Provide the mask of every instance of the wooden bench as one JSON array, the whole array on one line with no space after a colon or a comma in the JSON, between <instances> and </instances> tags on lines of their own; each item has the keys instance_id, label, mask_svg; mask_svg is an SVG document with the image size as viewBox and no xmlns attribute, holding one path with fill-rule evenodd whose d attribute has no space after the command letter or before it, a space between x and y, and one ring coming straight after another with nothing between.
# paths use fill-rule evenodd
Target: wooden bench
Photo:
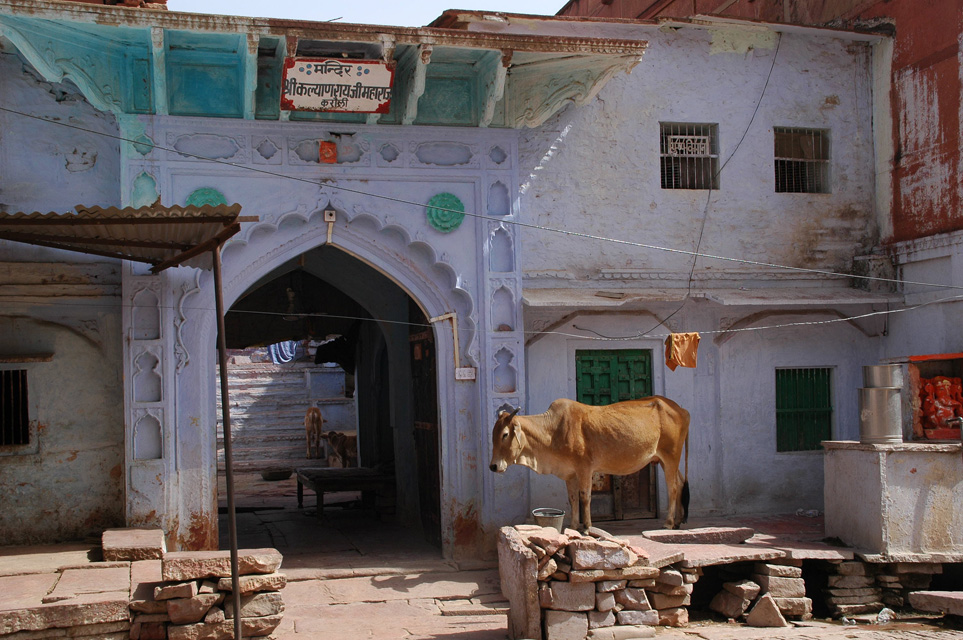
<instances>
[{"instance_id":1,"label":"wooden bench","mask_svg":"<svg viewBox=\"0 0 963 640\"><path fill-rule=\"evenodd\" d=\"M381 490L391 490L394 486L395 479L393 475L386 474L375 469L362 467L342 468L315 467L313 468L296 468L298 508L303 508L303 489L305 485L315 492L317 497L317 516L322 517L325 492L360 491L362 495L362 504L369 507L374 505L374 492Z\"/></svg>"}]
</instances>

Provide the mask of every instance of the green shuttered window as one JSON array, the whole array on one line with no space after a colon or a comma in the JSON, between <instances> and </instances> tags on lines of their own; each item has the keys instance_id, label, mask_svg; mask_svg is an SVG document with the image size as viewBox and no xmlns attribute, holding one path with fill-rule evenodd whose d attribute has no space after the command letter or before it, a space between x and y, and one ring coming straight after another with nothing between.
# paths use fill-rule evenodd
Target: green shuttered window
<instances>
[{"instance_id":1,"label":"green shuttered window","mask_svg":"<svg viewBox=\"0 0 963 640\"><path fill-rule=\"evenodd\" d=\"M776 416L777 452L816 450L821 448L820 441L831 439L833 414L831 369L827 368L776 369Z\"/></svg>"}]
</instances>

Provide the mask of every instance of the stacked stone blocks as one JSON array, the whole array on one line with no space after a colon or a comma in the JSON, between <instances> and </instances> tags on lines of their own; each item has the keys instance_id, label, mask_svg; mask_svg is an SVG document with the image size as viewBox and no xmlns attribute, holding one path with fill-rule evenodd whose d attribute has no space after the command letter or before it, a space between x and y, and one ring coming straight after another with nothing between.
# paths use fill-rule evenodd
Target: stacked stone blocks
<instances>
[{"instance_id":1,"label":"stacked stone blocks","mask_svg":"<svg viewBox=\"0 0 963 640\"><path fill-rule=\"evenodd\" d=\"M909 604L909 594L914 591L925 590L931 585L932 575L942 573L942 563L870 563L859 561L849 561L832 565L825 594L826 603L831 613L837 617L876 613L884 607L899 609Z\"/></svg>"},{"instance_id":2,"label":"stacked stone blocks","mask_svg":"<svg viewBox=\"0 0 963 640\"><path fill-rule=\"evenodd\" d=\"M645 635L647 628L660 625L682 626L688 623L688 607L697 572L650 566L646 552L593 527L586 536L571 529L560 532L552 528L529 525L501 528L499 539L499 563L503 593L509 600L509 635L513 638L544 638L548 640L581 640L587 637L605 637L608 629L632 627L633 638Z\"/></svg>"},{"instance_id":3,"label":"stacked stone blocks","mask_svg":"<svg viewBox=\"0 0 963 640\"><path fill-rule=\"evenodd\" d=\"M801 560L780 559L754 563L748 576L731 580L723 583L723 588L710 603L710 609L728 618L735 620L743 619L752 626L788 626L786 618L805 620L812 618L812 600L806 596L806 585L802 577ZM738 571L734 568L729 571Z\"/></svg>"},{"instance_id":4,"label":"stacked stone blocks","mask_svg":"<svg viewBox=\"0 0 963 640\"><path fill-rule=\"evenodd\" d=\"M131 620L130 640L225 640L233 637L235 610L230 565L230 553L226 551L165 553L161 561L133 562L130 606ZM287 582L285 576L277 572L282 560L281 554L273 549L239 550L239 586L241 597L240 617L243 637L260 637L269 635L280 623L284 607L280 592Z\"/></svg>"}]
</instances>

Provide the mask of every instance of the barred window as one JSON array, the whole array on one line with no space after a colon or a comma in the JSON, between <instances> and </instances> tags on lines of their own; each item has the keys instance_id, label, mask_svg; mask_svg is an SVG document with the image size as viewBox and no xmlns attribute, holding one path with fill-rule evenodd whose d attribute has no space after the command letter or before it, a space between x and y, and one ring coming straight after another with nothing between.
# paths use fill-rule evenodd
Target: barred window
<instances>
[{"instance_id":1,"label":"barred window","mask_svg":"<svg viewBox=\"0 0 963 640\"><path fill-rule=\"evenodd\" d=\"M661 130L660 143L661 175L661 188L666 189L718 189L718 145L717 134L718 124L709 124L660 123Z\"/></svg>"},{"instance_id":2,"label":"barred window","mask_svg":"<svg viewBox=\"0 0 963 640\"><path fill-rule=\"evenodd\" d=\"M0 370L0 446L9 445L25 445L29 443L30 436L27 395L27 370Z\"/></svg>"},{"instance_id":3,"label":"barred window","mask_svg":"<svg viewBox=\"0 0 963 640\"><path fill-rule=\"evenodd\" d=\"M775 127L774 136L775 191L789 193L830 193L829 168L830 153L829 132L825 130Z\"/></svg>"}]
</instances>

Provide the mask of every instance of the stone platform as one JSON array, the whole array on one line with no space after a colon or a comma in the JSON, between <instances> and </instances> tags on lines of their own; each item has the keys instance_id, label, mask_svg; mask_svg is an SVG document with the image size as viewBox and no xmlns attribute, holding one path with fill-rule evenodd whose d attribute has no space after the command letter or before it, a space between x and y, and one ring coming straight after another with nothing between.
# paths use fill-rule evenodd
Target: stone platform
<instances>
[{"instance_id":1,"label":"stone platform","mask_svg":"<svg viewBox=\"0 0 963 640\"><path fill-rule=\"evenodd\" d=\"M187 639L199 637L218 639L233 636L234 599L231 594L230 552L224 551L167 553L161 530L109 530L103 534L102 549L79 550L37 547L37 558L27 554L0 557L0 639L71 638L106 640ZM274 549L239 550L240 617L246 637L267 636L280 624L283 607L279 590L285 586L285 577L277 572L283 557ZM112 560L85 562L89 556L101 555Z\"/></svg>"}]
</instances>

